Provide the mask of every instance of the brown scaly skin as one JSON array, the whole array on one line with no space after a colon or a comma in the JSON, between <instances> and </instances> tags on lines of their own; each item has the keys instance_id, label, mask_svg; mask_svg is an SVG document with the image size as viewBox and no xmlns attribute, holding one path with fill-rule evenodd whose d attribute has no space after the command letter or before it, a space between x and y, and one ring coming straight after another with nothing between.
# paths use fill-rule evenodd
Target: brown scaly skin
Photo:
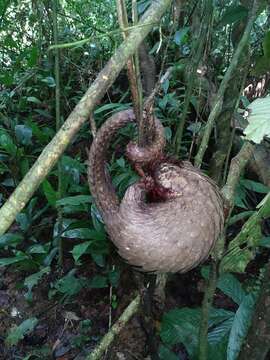
<instances>
[{"instance_id":1,"label":"brown scaly skin","mask_svg":"<svg viewBox=\"0 0 270 360\"><path fill-rule=\"evenodd\" d=\"M132 110L127 110L116 114L106 121L98 132L90 150L89 159L88 177L91 191L96 203L102 214L108 232L112 240L118 249L120 255L132 265L136 266L143 271L152 272L185 272L191 269L207 258L224 225L223 200L215 183L188 162L183 162L179 165L163 159L162 153L165 143L162 126L156 118L156 131L154 143L146 148L138 148L136 144L132 143L127 146L127 156L142 167L148 168L151 175L129 187L120 203L105 170L106 154L113 138L119 129L135 119Z\"/></svg>"}]
</instances>

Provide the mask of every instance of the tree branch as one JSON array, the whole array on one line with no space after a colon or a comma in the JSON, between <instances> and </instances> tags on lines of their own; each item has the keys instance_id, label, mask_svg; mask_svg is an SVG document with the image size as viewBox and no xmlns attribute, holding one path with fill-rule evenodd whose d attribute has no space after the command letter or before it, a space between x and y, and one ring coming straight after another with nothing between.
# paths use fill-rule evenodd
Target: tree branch
<instances>
[{"instance_id":1,"label":"tree branch","mask_svg":"<svg viewBox=\"0 0 270 360\"><path fill-rule=\"evenodd\" d=\"M127 38L119 47L101 72L82 98L53 139L44 149L35 163L0 210L0 236L6 231L15 219L16 215L22 210L42 181L56 163L74 136L83 124L89 117L97 101L102 99L106 91L112 84L125 64L128 58L134 53L141 42L151 30L154 23L158 22L170 4L172 0L155 0L142 17L137 27L132 30Z\"/></svg>"},{"instance_id":2,"label":"tree branch","mask_svg":"<svg viewBox=\"0 0 270 360\"><path fill-rule=\"evenodd\" d=\"M137 311L138 310L141 299L139 295L137 295L137 296L128 306L124 311L115 324L112 326L108 332L102 339L98 345L86 358L86 360L95 360L100 359L105 350L108 348L114 339L116 335L118 335L123 328L130 319Z\"/></svg>"}]
</instances>

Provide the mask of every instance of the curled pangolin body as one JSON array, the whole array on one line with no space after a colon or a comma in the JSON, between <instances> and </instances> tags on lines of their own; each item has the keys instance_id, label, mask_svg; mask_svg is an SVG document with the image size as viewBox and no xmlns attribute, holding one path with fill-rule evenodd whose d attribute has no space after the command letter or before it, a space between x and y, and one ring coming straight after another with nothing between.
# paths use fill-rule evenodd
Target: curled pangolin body
<instances>
[{"instance_id":1,"label":"curled pangolin body","mask_svg":"<svg viewBox=\"0 0 270 360\"><path fill-rule=\"evenodd\" d=\"M105 172L106 154L110 143L117 130L135 119L132 110L127 110L114 115L101 127L91 147L89 159L89 182L91 191L102 214L108 232L112 240L118 249L120 255L131 264L146 272L186 272L207 258L223 227L224 221L222 198L216 185L206 176L187 162L177 165L165 161L157 163L151 175L153 179L152 187L163 192L166 196L157 201L150 201L147 197L150 190L141 180L128 188L120 204L109 179ZM156 127L156 135L153 144L145 150L146 157L138 156L140 164L145 165L161 158L165 142L162 127L159 121L155 119ZM136 160L136 154L145 149L137 149L135 144L128 145L128 153L129 157Z\"/></svg>"}]
</instances>

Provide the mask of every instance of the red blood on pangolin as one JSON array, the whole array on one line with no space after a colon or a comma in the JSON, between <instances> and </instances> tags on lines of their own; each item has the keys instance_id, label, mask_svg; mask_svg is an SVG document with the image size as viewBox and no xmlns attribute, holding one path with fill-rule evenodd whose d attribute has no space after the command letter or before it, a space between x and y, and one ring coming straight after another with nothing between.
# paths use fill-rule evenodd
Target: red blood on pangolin
<instances>
[{"instance_id":1,"label":"red blood on pangolin","mask_svg":"<svg viewBox=\"0 0 270 360\"><path fill-rule=\"evenodd\" d=\"M153 144L146 148L139 148L136 144L132 143L127 147L128 157L142 166L151 169L150 178L141 180L129 187L120 203L108 175L105 170L107 151L117 131L128 123L136 120L132 110L127 110L115 114L103 124L92 144L89 156L88 178L91 192L102 215L107 231L122 257L131 264L147 272L185 272L193 268L207 258L224 225L223 201L220 193L214 182L188 162L177 164L164 159L162 154L165 143L162 125L155 118L156 132Z\"/></svg>"}]
</instances>

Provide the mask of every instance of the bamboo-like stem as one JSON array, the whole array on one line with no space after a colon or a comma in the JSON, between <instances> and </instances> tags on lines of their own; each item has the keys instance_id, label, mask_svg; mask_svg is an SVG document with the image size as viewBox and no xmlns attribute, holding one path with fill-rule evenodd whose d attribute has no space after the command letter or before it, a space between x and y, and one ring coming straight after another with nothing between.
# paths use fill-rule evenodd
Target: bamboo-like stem
<instances>
[{"instance_id":1,"label":"bamboo-like stem","mask_svg":"<svg viewBox=\"0 0 270 360\"><path fill-rule=\"evenodd\" d=\"M140 75L139 70L138 53L136 49L134 56L130 57L127 62L127 71L131 93L134 111L139 131L138 141L141 146L145 145L147 142L146 134L143 131L144 128L142 112L142 87ZM116 0L118 19L119 25L122 30L123 38L126 39L128 35L127 27L129 26L127 12L124 0ZM137 18L137 12L134 10L137 6L136 1L133 0L132 7L133 19L133 23Z\"/></svg>"},{"instance_id":2,"label":"bamboo-like stem","mask_svg":"<svg viewBox=\"0 0 270 360\"><path fill-rule=\"evenodd\" d=\"M217 264L214 260L211 265L211 269L207 285L202 304L202 309L200 326L199 333L199 360L208 360L208 344L207 340L208 336L208 325L209 315L216 287L217 281Z\"/></svg>"},{"instance_id":3,"label":"bamboo-like stem","mask_svg":"<svg viewBox=\"0 0 270 360\"><path fill-rule=\"evenodd\" d=\"M44 149L32 167L0 210L0 236L4 233L14 221L16 216L25 206L42 181L56 163L61 155L80 128L88 118L97 101L101 100L107 90L112 84L125 64L127 60L135 51L141 42L150 31L152 29L153 23L157 23L168 7L171 3L171 0L155 0L142 17L139 23L129 35L125 41L121 44L102 71L99 74L94 82L90 87L57 133L48 145Z\"/></svg>"},{"instance_id":4,"label":"bamboo-like stem","mask_svg":"<svg viewBox=\"0 0 270 360\"><path fill-rule=\"evenodd\" d=\"M55 113L56 127L56 131L60 131L59 130L61 126L60 101L60 65L59 67L60 59L60 50L56 47L54 51L55 55L54 73L55 79ZM58 43L58 29L57 18L58 0L53 0L52 4L53 26L53 32L54 44L57 45ZM62 198L63 194L63 177L61 160L60 158L57 165L58 173L58 195L57 193L58 200ZM60 266L63 266L63 239L60 234L58 238L59 262ZM57 207L58 234L62 233L63 216L61 207Z\"/></svg>"},{"instance_id":5,"label":"bamboo-like stem","mask_svg":"<svg viewBox=\"0 0 270 360\"><path fill-rule=\"evenodd\" d=\"M243 51L249 39L249 37L252 27L254 21L255 21L259 4L259 0L254 0L252 9L245 29L242 37L237 47L227 71L221 83L219 88L211 111L205 128L201 144L195 158L195 164L197 167L201 166L204 155L207 148L212 130L214 126L215 121L220 114L222 108L224 95L227 88L232 75L237 68Z\"/></svg>"},{"instance_id":6,"label":"bamboo-like stem","mask_svg":"<svg viewBox=\"0 0 270 360\"><path fill-rule=\"evenodd\" d=\"M204 15L204 19L201 24L201 28L197 35L197 39L194 43L192 51L191 62L187 70L188 76L188 80L183 107L183 108L174 138L173 142L174 144L174 152L177 157L179 156L184 127L188 113L189 108L194 85L197 71L200 61L201 61L206 42L209 25L212 21L212 15L213 9L212 0L205 1Z\"/></svg>"},{"instance_id":7,"label":"bamboo-like stem","mask_svg":"<svg viewBox=\"0 0 270 360\"><path fill-rule=\"evenodd\" d=\"M114 339L120 332L133 315L137 312L140 304L141 299L139 295L137 295L137 296L128 306L116 322L110 329L108 332L102 339L98 345L86 358L86 360L96 360L100 359L103 354L110 345Z\"/></svg>"},{"instance_id":8,"label":"bamboo-like stem","mask_svg":"<svg viewBox=\"0 0 270 360\"><path fill-rule=\"evenodd\" d=\"M224 253L226 225L224 232L220 237L217 242L213 251L213 257L214 259L211 265L211 272L205 292L202 307L202 313L200 325L199 338L199 360L207 360L207 350L208 346L207 342L209 313L211 308L216 287L218 269L218 265ZM234 198L237 184L238 184L240 176L252 155L254 147L251 143L247 142L246 141L238 154L232 159L226 184L222 189L222 193L230 208L230 213L234 204Z\"/></svg>"}]
</instances>

